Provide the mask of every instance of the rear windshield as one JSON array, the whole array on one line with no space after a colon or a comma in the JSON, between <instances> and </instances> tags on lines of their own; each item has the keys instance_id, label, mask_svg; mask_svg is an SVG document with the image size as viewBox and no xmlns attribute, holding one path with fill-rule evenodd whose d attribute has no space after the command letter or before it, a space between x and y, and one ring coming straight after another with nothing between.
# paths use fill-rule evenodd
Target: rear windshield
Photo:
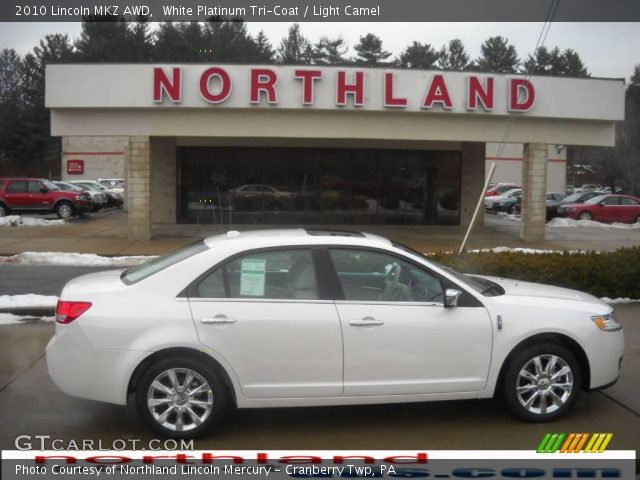
<instances>
[{"instance_id":1,"label":"rear windshield","mask_svg":"<svg viewBox=\"0 0 640 480\"><path fill-rule=\"evenodd\" d=\"M190 257L198 254L208 249L203 240L196 243L175 251L166 255L155 258L135 267L129 268L122 273L121 278L128 285L135 283L157 273Z\"/></svg>"}]
</instances>

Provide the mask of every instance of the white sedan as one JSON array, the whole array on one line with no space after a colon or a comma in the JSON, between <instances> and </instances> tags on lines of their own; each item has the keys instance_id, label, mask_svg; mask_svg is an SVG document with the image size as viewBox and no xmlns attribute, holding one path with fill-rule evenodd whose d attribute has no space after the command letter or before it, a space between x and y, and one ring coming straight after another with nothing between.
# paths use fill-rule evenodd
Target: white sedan
<instances>
[{"instance_id":1,"label":"white sedan","mask_svg":"<svg viewBox=\"0 0 640 480\"><path fill-rule=\"evenodd\" d=\"M609 305L588 294L572 290L504 279L464 275L435 263L419 253L380 237L363 233L298 229L237 233L211 237L183 249L133 268L92 274L72 280L63 289L56 311L56 332L46 348L49 373L59 388L70 395L118 404L135 402L141 416L155 431L167 437L192 437L202 434L233 404L240 408L360 404L486 398L501 394L512 411L526 421L548 421L563 415L575 401L580 390L602 389L617 380L624 347L623 333Z\"/></svg>"}]
</instances>

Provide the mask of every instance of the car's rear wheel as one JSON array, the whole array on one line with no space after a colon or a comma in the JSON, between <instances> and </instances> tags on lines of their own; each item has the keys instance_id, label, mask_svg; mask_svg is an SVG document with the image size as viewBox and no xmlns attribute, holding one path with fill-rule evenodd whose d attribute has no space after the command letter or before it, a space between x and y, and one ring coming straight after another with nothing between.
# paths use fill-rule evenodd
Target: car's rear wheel
<instances>
[{"instance_id":1,"label":"car's rear wheel","mask_svg":"<svg viewBox=\"0 0 640 480\"><path fill-rule=\"evenodd\" d=\"M507 405L516 416L526 421L535 422L551 421L565 414L576 400L582 385L582 373L578 362L572 352L561 345L549 343L527 348L516 354L509 363L503 382L503 392Z\"/></svg>"},{"instance_id":2,"label":"car's rear wheel","mask_svg":"<svg viewBox=\"0 0 640 480\"><path fill-rule=\"evenodd\" d=\"M65 219L69 218L74 215L75 211L73 205L68 202L64 201L59 203L56 207L56 213L60 219Z\"/></svg>"},{"instance_id":3,"label":"car's rear wheel","mask_svg":"<svg viewBox=\"0 0 640 480\"><path fill-rule=\"evenodd\" d=\"M9 210L4 204L0 203L0 217L3 217L8 215L9 214Z\"/></svg>"},{"instance_id":4,"label":"car's rear wheel","mask_svg":"<svg viewBox=\"0 0 640 480\"><path fill-rule=\"evenodd\" d=\"M509 208L509 213L513 215L515 215L517 212L517 206L515 204L510 207Z\"/></svg>"},{"instance_id":5,"label":"car's rear wheel","mask_svg":"<svg viewBox=\"0 0 640 480\"><path fill-rule=\"evenodd\" d=\"M592 214L589 212L583 212L581 213L580 213L578 218L581 220L592 220Z\"/></svg>"},{"instance_id":6,"label":"car's rear wheel","mask_svg":"<svg viewBox=\"0 0 640 480\"><path fill-rule=\"evenodd\" d=\"M136 400L139 411L146 423L155 431L164 437L173 438L192 438L202 435L221 417L227 403L227 396L224 384L217 372L208 365L191 358L167 358L149 367L142 375L136 391Z\"/></svg>"}]
</instances>

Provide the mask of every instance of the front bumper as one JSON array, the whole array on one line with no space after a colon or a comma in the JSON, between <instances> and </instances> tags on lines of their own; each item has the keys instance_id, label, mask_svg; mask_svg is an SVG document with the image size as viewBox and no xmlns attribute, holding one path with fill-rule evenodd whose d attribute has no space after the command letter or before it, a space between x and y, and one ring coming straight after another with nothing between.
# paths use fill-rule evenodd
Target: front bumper
<instances>
[{"instance_id":1,"label":"front bumper","mask_svg":"<svg viewBox=\"0 0 640 480\"><path fill-rule=\"evenodd\" d=\"M624 353L624 335L623 330L612 332L603 332L599 331L591 337L590 345L588 345L586 350L590 367L590 378L589 385L584 387L588 390L598 390L606 388L614 384L617 380L620 374L621 364Z\"/></svg>"}]
</instances>

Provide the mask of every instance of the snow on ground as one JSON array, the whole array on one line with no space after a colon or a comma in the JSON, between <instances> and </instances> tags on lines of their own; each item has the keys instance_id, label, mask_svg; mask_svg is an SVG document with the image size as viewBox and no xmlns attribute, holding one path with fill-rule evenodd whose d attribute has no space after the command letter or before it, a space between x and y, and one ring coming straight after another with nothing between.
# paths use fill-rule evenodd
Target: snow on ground
<instances>
[{"instance_id":1,"label":"snow on ground","mask_svg":"<svg viewBox=\"0 0 640 480\"><path fill-rule=\"evenodd\" d=\"M155 256L130 256L108 257L90 254L55 252L26 252L6 257L0 257L0 264L5 263L13 264L36 265L80 266L95 267L126 267L138 265L148 260L155 258Z\"/></svg>"},{"instance_id":2,"label":"snow on ground","mask_svg":"<svg viewBox=\"0 0 640 480\"><path fill-rule=\"evenodd\" d=\"M0 227L18 227L27 226L25 227L34 226L59 226L67 224L66 220L59 219L57 220L51 220L39 218L29 217L23 217L19 215L7 215L9 216L0 217Z\"/></svg>"},{"instance_id":3,"label":"snow on ground","mask_svg":"<svg viewBox=\"0 0 640 480\"><path fill-rule=\"evenodd\" d=\"M57 296L50 296L34 294L24 294L22 295L0 295L0 309L31 308L55 308L58 298Z\"/></svg>"},{"instance_id":4,"label":"snow on ground","mask_svg":"<svg viewBox=\"0 0 640 480\"><path fill-rule=\"evenodd\" d=\"M8 313L0 313L0 325L6 325L19 324L24 325L33 321L51 322L55 321L55 317L51 316L43 317L24 316L16 315Z\"/></svg>"},{"instance_id":5,"label":"snow on ground","mask_svg":"<svg viewBox=\"0 0 640 480\"><path fill-rule=\"evenodd\" d=\"M593 227L604 228L627 229L640 229L640 223L627 224L625 223L604 223L591 220L576 220L569 218L565 218L555 217L546 225L552 227Z\"/></svg>"},{"instance_id":6,"label":"snow on ground","mask_svg":"<svg viewBox=\"0 0 640 480\"><path fill-rule=\"evenodd\" d=\"M620 297L613 299L607 297L603 297L599 299L606 303L611 304L622 304L635 303L639 303L640 299L620 298L622 297Z\"/></svg>"}]
</instances>

